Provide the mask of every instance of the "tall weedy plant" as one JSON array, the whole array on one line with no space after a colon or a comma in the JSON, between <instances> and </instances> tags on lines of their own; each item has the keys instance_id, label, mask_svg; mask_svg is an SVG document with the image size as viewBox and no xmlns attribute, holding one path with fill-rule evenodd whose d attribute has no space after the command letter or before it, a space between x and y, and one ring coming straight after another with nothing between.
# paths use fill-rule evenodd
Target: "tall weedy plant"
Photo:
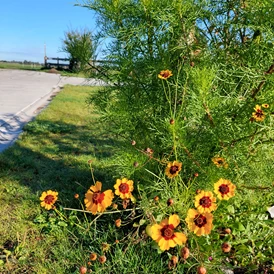
<instances>
[{"instance_id":1,"label":"tall weedy plant","mask_svg":"<svg viewBox=\"0 0 274 274\"><path fill-rule=\"evenodd\" d=\"M262 220L267 220L266 208L272 204L269 192L273 191L273 119L274 101L273 82L274 78L273 23L270 19L273 8L271 1L265 0L258 4L253 1L203 1L109 0L83 1L82 6L98 12L98 40L109 41L103 53L107 62L99 71L98 77L106 79L110 84L88 99L98 110L111 131L124 137L125 144L115 156L115 162L119 176L130 176L139 182L138 189L142 198L141 206L150 223L147 232L163 252L175 246L170 240L181 219L184 235L178 234L177 244L192 248L193 256L188 267L198 264L210 264L213 270L225 263L224 258L229 253L228 265L235 268L238 263L243 267L270 262L266 254L256 258L255 252L269 254L269 235L264 231L267 240L252 227L269 225ZM253 191L266 191L264 195L254 198ZM235 196L236 188L239 195L231 204L226 201ZM242 238L246 238L247 249L243 248ZM252 248L253 257L246 256ZM225 201L216 205L217 198ZM218 258L214 266L211 258ZM259 217L262 222L255 223ZM164 221L156 226L165 217Z\"/></svg>"}]
</instances>

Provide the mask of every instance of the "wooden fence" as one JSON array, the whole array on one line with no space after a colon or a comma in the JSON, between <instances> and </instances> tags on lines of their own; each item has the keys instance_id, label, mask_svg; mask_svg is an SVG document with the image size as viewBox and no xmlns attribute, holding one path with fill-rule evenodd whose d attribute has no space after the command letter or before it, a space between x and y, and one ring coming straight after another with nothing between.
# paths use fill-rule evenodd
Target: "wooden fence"
<instances>
[{"instance_id":1,"label":"wooden fence","mask_svg":"<svg viewBox=\"0 0 274 274\"><path fill-rule=\"evenodd\" d=\"M53 58L45 56L44 59L44 67L46 68L50 68L54 67L59 68L69 68L70 62L69 64L70 59L66 58L52 57ZM68 63L62 63L63 62L65 61ZM48 60L53 60L49 62ZM56 62L51 62L54 61ZM60 62L61 61L61 64Z\"/></svg>"},{"instance_id":2,"label":"wooden fence","mask_svg":"<svg viewBox=\"0 0 274 274\"><path fill-rule=\"evenodd\" d=\"M67 69L71 69L71 65L72 66L76 64L71 63L71 59L65 58L53 57L49 57L45 56L44 59L44 67L47 68L53 68L53 67L58 69L61 68ZM102 67L106 64L115 64L114 62L103 60L90 60L89 62L89 66L93 68L95 73L99 71L101 71ZM52 60L50 61L47 60ZM54 62L51 61L56 61ZM64 63L65 62L67 63Z\"/></svg>"}]
</instances>

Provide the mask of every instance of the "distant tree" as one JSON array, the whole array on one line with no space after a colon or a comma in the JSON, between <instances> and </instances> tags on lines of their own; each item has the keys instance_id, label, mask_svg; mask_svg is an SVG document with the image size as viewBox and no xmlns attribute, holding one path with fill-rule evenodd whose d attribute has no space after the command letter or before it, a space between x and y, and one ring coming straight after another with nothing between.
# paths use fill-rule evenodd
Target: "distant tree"
<instances>
[{"instance_id":1,"label":"distant tree","mask_svg":"<svg viewBox=\"0 0 274 274\"><path fill-rule=\"evenodd\" d=\"M90 60L93 56L95 52L95 44L93 41L93 39L91 31L84 29L86 30L70 30L65 32L65 37L62 41L63 43L62 47L62 51L67 53L69 55L70 63L69 68L73 71L80 71L84 69Z\"/></svg>"}]
</instances>

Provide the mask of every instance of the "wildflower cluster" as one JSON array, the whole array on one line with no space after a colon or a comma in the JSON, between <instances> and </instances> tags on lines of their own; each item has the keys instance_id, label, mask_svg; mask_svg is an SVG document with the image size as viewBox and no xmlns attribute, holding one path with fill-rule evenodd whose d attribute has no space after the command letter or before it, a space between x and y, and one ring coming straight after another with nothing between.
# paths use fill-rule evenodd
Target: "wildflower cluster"
<instances>
[{"instance_id":1,"label":"wildflower cluster","mask_svg":"<svg viewBox=\"0 0 274 274\"><path fill-rule=\"evenodd\" d=\"M260 105L256 105L254 109L256 111L252 113L251 121L262 122L264 121L266 117L266 112L261 108L267 109L269 108L269 104L264 104Z\"/></svg>"},{"instance_id":2,"label":"wildflower cluster","mask_svg":"<svg viewBox=\"0 0 274 274\"><path fill-rule=\"evenodd\" d=\"M204 91L201 91L203 114L210 128L210 135L204 125L190 124L190 134L181 132L183 127L187 128L185 121L192 118L182 116L184 110L187 116L187 107L181 107L185 94L179 100L178 85L169 83L173 75L171 70L161 70L157 77L162 80L164 91L164 98L170 107L164 128L157 129L155 132L170 130L171 135L160 149L155 145L143 143L140 149L138 141L132 140L131 147L133 151L141 152L143 158L131 162L132 173L127 170L126 174L132 174L137 170L143 172L142 167L146 166L145 171L154 177L147 179L148 176L140 175L140 185L134 189L134 181L127 178L116 179L113 189L103 190L102 183L94 180L94 185L90 186L84 197L84 205L85 211L96 215L95 220L105 214L121 214L112 224L115 231L123 231L126 226L122 215L122 211L117 208L119 203L114 200L115 196L122 201L123 210L127 208L131 201L138 204L139 216L128 218L127 225L133 223L128 236L136 228L134 235L139 235L139 241L152 241L153 245L157 247L158 252L163 252L169 256L168 268L173 268L182 261L186 264L192 259L195 264L199 263L196 273L206 273L206 269L202 262L211 263L217 258L213 255L219 252L226 255L230 254L234 247L229 240L236 236L230 234L233 227L226 224L234 217L228 216L222 216L228 209L226 202L235 196L236 186L233 182L237 181L237 188L242 189L234 168L239 169L234 157L229 149L245 138L253 138L257 132L238 138L222 140L224 133L214 132L217 124L208 105ZM263 122L270 113L268 104L256 105L249 120L259 122ZM47 209L54 209L58 193L50 190L40 195L41 205ZM208 251L205 259L202 249L205 244L219 246L219 251ZM192 135L197 138L201 137L198 150L195 145L196 140L185 144ZM91 253L90 262L95 262L98 258L96 253ZM206 143L208 136L213 136L216 133L217 138ZM103 264L106 260L105 256L98 260ZM203 138L199 131L203 131L207 136ZM138 195L134 197L132 193L138 189ZM229 211L234 212L234 208L232 204ZM176 90L174 95L172 90L175 85ZM77 193L74 198L80 199ZM108 244L103 250L109 249ZM149 163L153 167L150 171ZM248 109L248 118L251 110ZM188 265L190 270L193 265ZM233 220L239 226L238 221ZM179 261L177 255L182 258ZM106 212L109 207L113 208ZM137 218L138 222L132 221ZM243 157L241 153L238 157Z\"/></svg>"},{"instance_id":3,"label":"wildflower cluster","mask_svg":"<svg viewBox=\"0 0 274 274\"><path fill-rule=\"evenodd\" d=\"M196 209L192 208L188 210L187 216L185 219L188 229L198 236L209 235L213 227L213 215L211 212L217 209L216 199L211 191L206 191L202 190L196 195L195 200L195 205ZM180 224L180 220L178 215L174 214L169 217L168 219L164 219L160 224L149 225L147 228L147 232L150 237L157 242L161 250L168 250L172 247L177 245L181 245L186 243L187 239L185 234L181 232L175 232L175 228ZM214 185L214 192L220 200L227 200L235 195L235 191L236 187L231 181L221 178Z\"/></svg>"},{"instance_id":4,"label":"wildflower cluster","mask_svg":"<svg viewBox=\"0 0 274 274\"><path fill-rule=\"evenodd\" d=\"M84 203L87 211L89 211L93 214L102 213L109 207L112 205L112 201L114 197L113 191L109 189L102 192L102 182L96 181L94 185L89 188L85 195ZM126 178L121 179L117 179L115 186L114 184L115 194L118 196L125 202L129 199L133 201L135 200L132 194L133 190L134 190L133 181ZM40 198L41 202L41 206L46 208L47 210L54 209L54 205L57 200L58 192L49 190L42 193ZM74 198L78 199L80 195L75 194Z\"/></svg>"}]
</instances>

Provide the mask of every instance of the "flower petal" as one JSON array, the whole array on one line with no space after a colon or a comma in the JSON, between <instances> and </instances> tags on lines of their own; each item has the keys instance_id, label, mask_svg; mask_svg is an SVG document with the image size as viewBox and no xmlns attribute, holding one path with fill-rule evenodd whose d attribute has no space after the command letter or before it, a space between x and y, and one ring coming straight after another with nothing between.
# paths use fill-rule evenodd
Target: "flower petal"
<instances>
[{"instance_id":1,"label":"flower petal","mask_svg":"<svg viewBox=\"0 0 274 274\"><path fill-rule=\"evenodd\" d=\"M174 227L174 228L178 226L180 222L180 219L178 215L174 214L170 216L168 222L168 224L172 224Z\"/></svg>"}]
</instances>

